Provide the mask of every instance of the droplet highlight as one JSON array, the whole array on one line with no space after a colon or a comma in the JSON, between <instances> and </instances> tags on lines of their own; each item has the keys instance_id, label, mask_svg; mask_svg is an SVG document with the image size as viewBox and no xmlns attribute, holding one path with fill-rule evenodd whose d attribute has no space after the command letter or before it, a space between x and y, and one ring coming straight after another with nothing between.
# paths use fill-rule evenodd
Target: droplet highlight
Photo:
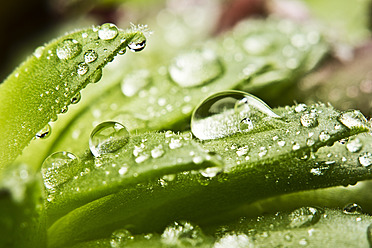
<instances>
[{"instance_id":1,"label":"droplet highlight","mask_svg":"<svg viewBox=\"0 0 372 248\"><path fill-rule=\"evenodd\" d=\"M143 50L145 48L146 44L146 36L145 38L144 34L140 33L141 34L137 34L129 44L127 45L130 50L134 52L138 52Z\"/></svg>"},{"instance_id":2,"label":"droplet highlight","mask_svg":"<svg viewBox=\"0 0 372 248\"><path fill-rule=\"evenodd\" d=\"M50 136L51 132L51 128L50 124L48 124L36 134L35 137L39 139L44 139Z\"/></svg>"},{"instance_id":3,"label":"droplet highlight","mask_svg":"<svg viewBox=\"0 0 372 248\"><path fill-rule=\"evenodd\" d=\"M274 113L268 105L258 98L245 92L239 91L224 91L212 95L204 100L193 112L191 120L191 130L194 136L201 140L216 139L232 135L239 132L250 132L255 130L259 130L265 127L265 121L267 121L271 118L279 118L281 117ZM248 128L242 129L241 124L242 120L248 117L252 125L248 124Z\"/></svg>"},{"instance_id":4,"label":"droplet highlight","mask_svg":"<svg viewBox=\"0 0 372 248\"><path fill-rule=\"evenodd\" d=\"M311 113L303 113L305 114L301 115L300 120L302 126L310 128L312 127L316 127L318 124L318 117L316 113L309 112Z\"/></svg>"},{"instance_id":5,"label":"droplet highlight","mask_svg":"<svg viewBox=\"0 0 372 248\"><path fill-rule=\"evenodd\" d=\"M198 86L203 85L212 81L222 74L222 67L220 62L216 54L213 50L207 49L197 50L182 54L174 59L168 68L169 74L172 80L177 84L182 87L194 87Z\"/></svg>"},{"instance_id":6,"label":"droplet highlight","mask_svg":"<svg viewBox=\"0 0 372 248\"><path fill-rule=\"evenodd\" d=\"M128 143L130 135L126 128L121 124L117 122L107 121L109 122L104 122L96 126L93 130L90 136L89 142L89 146L92 154L96 157L98 157L103 154L110 153L114 152L126 145Z\"/></svg>"},{"instance_id":7,"label":"droplet highlight","mask_svg":"<svg viewBox=\"0 0 372 248\"><path fill-rule=\"evenodd\" d=\"M118 34L118 29L115 24L110 23L106 23L102 25L101 25L98 31L98 37L103 40L111 40L115 38Z\"/></svg>"}]
</instances>

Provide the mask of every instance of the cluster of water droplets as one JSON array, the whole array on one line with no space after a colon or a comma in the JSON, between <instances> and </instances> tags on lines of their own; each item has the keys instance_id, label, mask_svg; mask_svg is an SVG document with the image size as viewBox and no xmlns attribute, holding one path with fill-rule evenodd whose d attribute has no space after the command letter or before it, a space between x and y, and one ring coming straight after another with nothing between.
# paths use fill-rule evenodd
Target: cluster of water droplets
<instances>
[{"instance_id":1,"label":"cluster of water droplets","mask_svg":"<svg viewBox=\"0 0 372 248\"><path fill-rule=\"evenodd\" d=\"M252 131L252 130L261 128L264 124L264 121L268 121L272 118L281 118L272 111L270 107L261 100L250 94L240 91L224 91L212 95L205 99L193 112L191 120L191 130L195 137L202 140L216 139L232 135L239 132L243 133Z\"/></svg>"},{"instance_id":2,"label":"cluster of water droplets","mask_svg":"<svg viewBox=\"0 0 372 248\"><path fill-rule=\"evenodd\" d=\"M194 247L199 245L203 243L204 239L204 235L199 227L190 223L186 221L179 221L167 226L161 236L161 241L164 245L169 246L182 247L187 246Z\"/></svg>"}]
</instances>

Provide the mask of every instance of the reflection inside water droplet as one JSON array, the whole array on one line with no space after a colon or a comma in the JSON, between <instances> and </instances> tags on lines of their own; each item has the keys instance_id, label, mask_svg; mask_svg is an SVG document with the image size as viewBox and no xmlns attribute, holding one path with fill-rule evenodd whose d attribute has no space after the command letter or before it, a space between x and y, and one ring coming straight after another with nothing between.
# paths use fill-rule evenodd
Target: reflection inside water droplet
<instances>
[{"instance_id":1,"label":"reflection inside water droplet","mask_svg":"<svg viewBox=\"0 0 372 248\"><path fill-rule=\"evenodd\" d=\"M193 135L202 140L215 139L225 137L240 132L249 132L266 128L264 120L267 120L271 118L281 118L272 111L270 107L261 100L250 94L240 91L224 91L215 94L205 99L195 110L192 115L191 122L191 128Z\"/></svg>"},{"instance_id":2,"label":"reflection inside water droplet","mask_svg":"<svg viewBox=\"0 0 372 248\"><path fill-rule=\"evenodd\" d=\"M43 139L49 137L51 133L51 128L50 124L47 124L44 128L39 131L35 136L36 138Z\"/></svg>"},{"instance_id":3,"label":"reflection inside water droplet","mask_svg":"<svg viewBox=\"0 0 372 248\"><path fill-rule=\"evenodd\" d=\"M104 122L96 126L93 130L90 136L89 142L89 146L92 153L95 157L99 157L102 154L111 153L116 151L121 148L128 143L129 137L129 133L125 127L121 124L117 122L107 121L109 122Z\"/></svg>"},{"instance_id":4,"label":"reflection inside water droplet","mask_svg":"<svg viewBox=\"0 0 372 248\"><path fill-rule=\"evenodd\" d=\"M79 63L77 67L77 73L82 76L83 75L84 75L88 72L89 68L87 64L83 62L81 63Z\"/></svg>"},{"instance_id":5,"label":"reflection inside water droplet","mask_svg":"<svg viewBox=\"0 0 372 248\"><path fill-rule=\"evenodd\" d=\"M320 220L322 212L320 209L313 207L301 207L301 208L294 210L289 216L290 224L289 222L289 227L294 228L305 227L310 226L315 224Z\"/></svg>"},{"instance_id":6,"label":"reflection inside water droplet","mask_svg":"<svg viewBox=\"0 0 372 248\"><path fill-rule=\"evenodd\" d=\"M95 61L98 57L98 54L93 50L88 50L84 55L85 64L86 63L91 63Z\"/></svg>"},{"instance_id":7,"label":"reflection inside water droplet","mask_svg":"<svg viewBox=\"0 0 372 248\"><path fill-rule=\"evenodd\" d=\"M141 33L140 33L136 35L131 42L127 45L130 50L134 52L138 52L141 51L145 48L146 44L146 37Z\"/></svg>"},{"instance_id":8,"label":"reflection inside water droplet","mask_svg":"<svg viewBox=\"0 0 372 248\"><path fill-rule=\"evenodd\" d=\"M351 203L347 205L346 205L343 210L343 213L348 214L358 215L363 213L362 207L355 203Z\"/></svg>"}]
</instances>

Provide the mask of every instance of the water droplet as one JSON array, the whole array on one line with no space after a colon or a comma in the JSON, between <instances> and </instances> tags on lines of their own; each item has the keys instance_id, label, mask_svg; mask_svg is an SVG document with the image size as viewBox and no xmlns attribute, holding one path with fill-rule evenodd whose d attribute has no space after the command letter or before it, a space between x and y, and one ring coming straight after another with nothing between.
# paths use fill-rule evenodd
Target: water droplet
<instances>
[{"instance_id":1,"label":"water droplet","mask_svg":"<svg viewBox=\"0 0 372 248\"><path fill-rule=\"evenodd\" d=\"M127 173L128 169L128 167L124 166L122 167L118 170L119 175L120 174L121 175L125 175Z\"/></svg>"},{"instance_id":2,"label":"water droplet","mask_svg":"<svg viewBox=\"0 0 372 248\"><path fill-rule=\"evenodd\" d=\"M49 137L51 133L51 128L50 124L47 124L44 128L39 131L35 136L36 138L43 139Z\"/></svg>"},{"instance_id":3,"label":"water droplet","mask_svg":"<svg viewBox=\"0 0 372 248\"><path fill-rule=\"evenodd\" d=\"M367 229L367 237L369 244L370 247L372 247L372 224L370 224Z\"/></svg>"},{"instance_id":4,"label":"water droplet","mask_svg":"<svg viewBox=\"0 0 372 248\"><path fill-rule=\"evenodd\" d=\"M141 33L135 36L128 45L128 47L131 51L136 52L142 51L145 48L146 44L146 37Z\"/></svg>"},{"instance_id":5,"label":"water droplet","mask_svg":"<svg viewBox=\"0 0 372 248\"><path fill-rule=\"evenodd\" d=\"M289 233L286 233L284 236L284 240L290 242L291 242L293 238L293 234Z\"/></svg>"},{"instance_id":6,"label":"water droplet","mask_svg":"<svg viewBox=\"0 0 372 248\"><path fill-rule=\"evenodd\" d=\"M319 136L319 140L323 142L325 142L329 140L331 136L329 134L327 131L324 131L320 132Z\"/></svg>"},{"instance_id":7,"label":"water droplet","mask_svg":"<svg viewBox=\"0 0 372 248\"><path fill-rule=\"evenodd\" d=\"M124 49L119 50L118 54L120 55L124 55L126 52L126 47L122 48Z\"/></svg>"},{"instance_id":8,"label":"water droplet","mask_svg":"<svg viewBox=\"0 0 372 248\"><path fill-rule=\"evenodd\" d=\"M315 224L320 220L322 213L322 211L317 208L313 207L302 207L295 210L290 213L289 218L290 224L289 222L289 227L294 228L305 227L310 226Z\"/></svg>"},{"instance_id":9,"label":"water droplet","mask_svg":"<svg viewBox=\"0 0 372 248\"><path fill-rule=\"evenodd\" d=\"M115 25L111 23L106 23L101 26L100 27L98 31L98 37L103 40L110 40L115 38L118 34L118 30L116 26L117 25Z\"/></svg>"},{"instance_id":10,"label":"water droplet","mask_svg":"<svg viewBox=\"0 0 372 248\"><path fill-rule=\"evenodd\" d=\"M79 91L71 100L71 104L77 104L81 99L81 94Z\"/></svg>"},{"instance_id":11,"label":"water droplet","mask_svg":"<svg viewBox=\"0 0 372 248\"><path fill-rule=\"evenodd\" d=\"M222 69L221 64L218 59L216 54L213 50L207 49L202 50L197 50L182 54L174 59L168 68L170 76L175 83L182 87L193 87L202 85L210 82L216 78L222 73Z\"/></svg>"},{"instance_id":12,"label":"water droplet","mask_svg":"<svg viewBox=\"0 0 372 248\"><path fill-rule=\"evenodd\" d=\"M363 145L363 144L360 140L360 139L355 137L350 139L349 140L346 145L347 150L350 152L354 153L358 152L362 149Z\"/></svg>"},{"instance_id":13,"label":"water droplet","mask_svg":"<svg viewBox=\"0 0 372 248\"><path fill-rule=\"evenodd\" d=\"M87 64L90 63L94 62L98 57L98 54L93 50L88 50L84 55L85 64L86 62Z\"/></svg>"},{"instance_id":14,"label":"water droplet","mask_svg":"<svg viewBox=\"0 0 372 248\"><path fill-rule=\"evenodd\" d=\"M195 110L192 115L191 122L191 128L193 135L202 140L215 139L225 137L240 132L241 119L248 118L252 121L253 129L243 131L252 131L264 128L265 124L264 120L268 120L270 118L281 118L270 109L263 101L247 93L239 91L224 91L212 95L204 100Z\"/></svg>"},{"instance_id":15,"label":"water droplet","mask_svg":"<svg viewBox=\"0 0 372 248\"><path fill-rule=\"evenodd\" d=\"M142 89L150 83L150 72L147 70L142 69L144 70L138 70L126 75L122 81L121 85L121 89L124 95L130 97L134 95L140 90Z\"/></svg>"},{"instance_id":16,"label":"water droplet","mask_svg":"<svg viewBox=\"0 0 372 248\"><path fill-rule=\"evenodd\" d=\"M372 154L370 152L366 152L362 154L358 157L358 159L360 164L365 167L368 167L372 165Z\"/></svg>"},{"instance_id":17,"label":"water droplet","mask_svg":"<svg viewBox=\"0 0 372 248\"><path fill-rule=\"evenodd\" d=\"M246 117L242 119L239 124L239 131L242 132L247 132L253 129L254 127L252 121L247 117Z\"/></svg>"},{"instance_id":18,"label":"water droplet","mask_svg":"<svg viewBox=\"0 0 372 248\"><path fill-rule=\"evenodd\" d=\"M364 116L360 111L356 110L350 110L352 111L348 111L341 114L338 119L342 124L349 128L349 129L360 128L370 129L368 122Z\"/></svg>"},{"instance_id":19,"label":"water droplet","mask_svg":"<svg viewBox=\"0 0 372 248\"><path fill-rule=\"evenodd\" d=\"M216 242L214 243L213 248L228 248L232 247L237 248L253 248L254 246L254 244L252 240L245 234L226 234Z\"/></svg>"},{"instance_id":20,"label":"water droplet","mask_svg":"<svg viewBox=\"0 0 372 248\"><path fill-rule=\"evenodd\" d=\"M261 35L252 35L250 36L244 40L243 45L243 47L247 53L251 54L256 55L262 54L268 51L272 44L269 38Z\"/></svg>"},{"instance_id":21,"label":"water droplet","mask_svg":"<svg viewBox=\"0 0 372 248\"><path fill-rule=\"evenodd\" d=\"M286 142L283 140L281 140L277 142L280 147L281 147L285 146Z\"/></svg>"},{"instance_id":22,"label":"water droplet","mask_svg":"<svg viewBox=\"0 0 372 248\"><path fill-rule=\"evenodd\" d=\"M73 153L62 151L64 152L57 152L52 154L45 159L42 165L42 169L41 169L43 177L44 184L46 188L52 190L65 182L73 177L77 173L79 169L78 165L79 161L77 157Z\"/></svg>"},{"instance_id":23,"label":"water droplet","mask_svg":"<svg viewBox=\"0 0 372 248\"><path fill-rule=\"evenodd\" d=\"M34 52L35 53L33 53L36 58L40 58L42 55L45 49L45 47L43 46L39 46L41 47L36 48Z\"/></svg>"},{"instance_id":24,"label":"water droplet","mask_svg":"<svg viewBox=\"0 0 372 248\"><path fill-rule=\"evenodd\" d=\"M314 145L315 144L315 140L311 138L308 138L306 141L306 145L310 147Z\"/></svg>"},{"instance_id":25,"label":"water droplet","mask_svg":"<svg viewBox=\"0 0 372 248\"><path fill-rule=\"evenodd\" d=\"M306 238L301 238L298 243L298 244L302 246L306 246L310 243L309 242Z\"/></svg>"},{"instance_id":26,"label":"water droplet","mask_svg":"<svg viewBox=\"0 0 372 248\"><path fill-rule=\"evenodd\" d=\"M266 148L267 147L260 147L260 152L258 153L259 157L262 157L266 155L268 151Z\"/></svg>"},{"instance_id":27,"label":"water droplet","mask_svg":"<svg viewBox=\"0 0 372 248\"><path fill-rule=\"evenodd\" d=\"M236 153L239 157L243 156L247 154L249 150L248 146L244 146L239 148L238 148L236 152Z\"/></svg>"},{"instance_id":28,"label":"water droplet","mask_svg":"<svg viewBox=\"0 0 372 248\"><path fill-rule=\"evenodd\" d=\"M356 215L362 214L363 212L362 208L357 204L356 203L352 203L347 205L346 205L343 210L343 213L347 214Z\"/></svg>"},{"instance_id":29,"label":"water droplet","mask_svg":"<svg viewBox=\"0 0 372 248\"><path fill-rule=\"evenodd\" d=\"M111 153L116 151L121 148L128 143L129 137L129 133L125 127L121 124L117 122L107 121L109 122L104 122L96 126L93 130L90 136L89 142L89 146L92 153L95 157L99 157L102 154Z\"/></svg>"},{"instance_id":30,"label":"water droplet","mask_svg":"<svg viewBox=\"0 0 372 248\"><path fill-rule=\"evenodd\" d=\"M162 156L163 156L164 152L163 146L161 144L157 146L152 150L151 151L151 156L154 158L158 158Z\"/></svg>"},{"instance_id":31,"label":"water droplet","mask_svg":"<svg viewBox=\"0 0 372 248\"><path fill-rule=\"evenodd\" d=\"M296 112L298 113L303 112L307 110L307 105L302 103L297 105L296 104L295 111Z\"/></svg>"},{"instance_id":32,"label":"water droplet","mask_svg":"<svg viewBox=\"0 0 372 248\"><path fill-rule=\"evenodd\" d=\"M115 231L114 231L111 236L110 244L112 248L121 248L125 247L128 242L134 239L134 236L126 229L120 229Z\"/></svg>"},{"instance_id":33,"label":"water droplet","mask_svg":"<svg viewBox=\"0 0 372 248\"><path fill-rule=\"evenodd\" d=\"M300 144L296 143L295 142L292 146L292 150L295 151L299 150L301 148Z\"/></svg>"},{"instance_id":34,"label":"water droplet","mask_svg":"<svg viewBox=\"0 0 372 248\"><path fill-rule=\"evenodd\" d=\"M83 75L84 75L88 72L89 68L87 64L84 62L80 63L79 63L77 67L77 73L82 76Z\"/></svg>"},{"instance_id":35,"label":"water droplet","mask_svg":"<svg viewBox=\"0 0 372 248\"><path fill-rule=\"evenodd\" d=\"M181 247L188 246L194 247L200 245L204 240L204 235L199 227L195 226L188 222L184 221L175 222L171 225L165 228L165 229L161 236L161 241L164 245L171 246Z\"/></svg>"},{"instance_id":36,"label":"water droplet","mask_svg":"<svg viewBox=\"0 0 372 248\"><path fill-rule=\"evenodd\" d=\"M305 113L300 117L300 121L302 125L302 126L307 127L316 127L318 124L318 117L316 113Z\"/></svg>"},{"instance_id":37,"label":"water droplet","mask_svg":"<svg viewBox=\"0 0 372 248\"><path fill-rule=\"evenodd\" d=\"M57 47L56 49L56 53L59 59L64 60L68 60L73 58L80 54L82 50L82 45L77 41L73 39L66 39L60 43Z\"/></svg>"},{"instance_id":38,"label":"water droplet","mask_svg":"<svg viewBox=\"0 0 372 248\"><path fill-rule=\"evenodd\" d=\"M208 178L212 178L214 177L222 171L221 168L217 167L209 167L201 171L200 172L202 176Z\"/></svg>"},{"instance_id":39,"label":"water droplet","mask_svg":"<svg viewBox=\"0 0 372 248\"><path fill-rule=\"evenodd\" d=\"M89 77L89 81L92 83L97 83L102 77L102 69L98 69Z\"/></svg>"}]
</instances>

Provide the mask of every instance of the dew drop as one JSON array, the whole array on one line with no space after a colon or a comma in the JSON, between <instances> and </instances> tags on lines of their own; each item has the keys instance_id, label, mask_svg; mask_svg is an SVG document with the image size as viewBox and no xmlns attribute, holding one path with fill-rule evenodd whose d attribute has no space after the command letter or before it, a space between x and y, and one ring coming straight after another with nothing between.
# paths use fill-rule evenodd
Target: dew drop
<instances>
[{"instance_id":1,"label":"dew drop","mask_svg":"<svg viewBox=\"0 0 372 248\"><path fill-rule=\"evenodd\" d=\"M350 152L354 153L358 152L362 149L363 145L363 144L360 140L360 139L355 137L351 139L349 139L349 140L346 144L346 149Z\"/></svg>"},{"instance_id":2,"label":"dew drop","mask_svg":"<svg viewBox=\"0 0 372 248\"><path fill-rule=\"evenodd\" d=\"M45 49L45 47L43 46L39 46L41 47L36 48L34 52L35 53L33 53L36 58L40 58L42 56Z\"/></svg>"},{"instance_id":3,"label":"dew drop","mask_svg":"<svg viewBox=\"0 0 372 248\"><path fill-rule=\"evenodd\" d=\"M362 166L367 167L368 167L372 165L372 154L370 152L366 152L362 154L358 157L359 164L360 163Z\"/></svg>"},{"instance_id":4,"label":"dew drop","mask_svg":"<svg viewBox=\"0 0 372 248\"><path fill-rule=\"evenodd\" d=\"M313 225L317 223L320 219L322 214L320 210L318 208L312 207L302 207L297 209L290 213L289 218L290 224L289 222L289 227L294 228L305 227Z\"/></svg>"},{"instance_id":5,"label":"dew drop","mask_svg":"<svg viewBox=\"0 0 372 248\"><path fill-rule=\"evenodd\" d=\"M242 119L239 124L239 131L242 132L247 132L253 129L254 126L253 125L251 120L249 119L251 118L246 117Z\"/></svg>"},{"instance_id":6,"label":"dew drop","mask_svg":"<svg viewBox=\"0 0 372 248\"><path fill-rule=\"evenodd\" d=\"M295 108L295 112L299 113L302 112L306 111L307 109L307 105L302 103L300 104L298 104Z\"/></svg>"},{"instance_id":7,"label":"dew drop","mask_svg":"<svg viewBox=\"0 0 372 248\"><path fill-rule=\"evenodd\" d=\"M210 82L219 76L222 72L222 68L220 63L216 54L213 50L207 49L197 50L182 54L174 59L168 68L171 79L177 84L182 87L193 87L203 85Z\"/></svg>"},{"instance_id":8,"label":"dew drop","mask_svg":"<svg viewBox=\"0 0 372 248\"><path fill-rule=\"evenodd\" d=\"M299 150L301 148L300 144L296 143L295 142L292 146L292 150L295 151Z\"/></svg>"},{"instance_id":9,"label":"dew drop","mask_svg":"<svg viewBox=\"0 0 372 248\"><path fill-rule=\"evenodd\" d=\"M134 236L126 229L120 229L115 231L114 231L111 236L110 244L112 248L121 248L125 247L128 242L134 239Z\"/></svg>"},{"instance_id":10,"label":"dew drop","mask_svg":"<svg viewBox=\"0 0 372 248\"><path fill-rule=\"evenodd\" d=\"M133 96L150 83L150 72L147 70L142 69L144 70L138 70L126 75L122 81L121 85L121 89L124 95L128 96L129 97Z\"/></svg>"},{"instance_id":11,"label":"dew drop","mask_svg":"<svg viewBox=\"0 0 372 248\"><path fill-rule=\"evenodd\" d=\"M358 215L363 213L362 207L355 203L351 203L347 205L346 205L343 210L343 213L353 215Z\"/></svg>"},{"instance_id":12,"label":"dew drop","mask_svg":"<svg viewBox=\"0 0 372 248\"><path fill-rule=\"evenodd\" d=\"M89 77L89 81L92 83L97 83L102 77L102 69L98 69Z\"/></svg>"},{"instance_id":13,"label":"dew drop","mask_svg":"<svg viewBox=\"0 0 372 248\"><path fill-rule=\"evenodd\" d=\"M39 131L35 136L36 138L43 139L49 137L51 133L51 128L50 124L47 124L44 128Z\"/></svg>"},{"instance_id":14,"label":"dew drop","mask_svg":"<svg viewBox=\"0 0 372 248\"><path fill-rule=\"evenodd\" d=\"M209 167L201 171L200 172L202 176L208 178L212 178L214 177L222 171L221 168L217 167Z\"/></svg>"},{"instance_id":15,"label":"dew drop","mask_svg":"<svg viewBox=\"0 0 372 248\"><path fill-rule=\"evenodd\" d=\"M305 127L316 127L318 124L318 119L317 114L313 113L304 113L300 118L301 125Z\"/></svg>"},{"instance_id":16,"label":"dew drop","mask_svg":"<svg viewBox=\"0 0 372 248\"><path fill-rule=\"evenodd\" d=\"M271 44L270 40L266 37L256 35L254 36L250 36L244 40L243 45L243 47L248 54L250 54L257 55L262 54L268 51L272 44Z\"/></svg>"},{"instance_id":17,"label":"dew drop","mask_svg":"<svg viewBox=\"0 0 372 248\"><path fill-rule=\"evenodd\" d=\"M78 165L79 161L77 157L72 153L63 151L64 152L57 152L52 154L45 159L42 165L42 169L41 169L43 177L44 184L47 189L52 190L65 182L73 177L78 171Z\"/></svg>"},{"instance_id":18,"label":"dew drop","mask_svg":"<svg viewBox=\"0 0 372 248\"><path fill-rule=\"evenodd\" d=\"M98 57L98 54L93 50L88 50L84 55L84 59L85 63L88 63L86 64L94 62Z\"/></svg>"},{"instance_id":19,"label":"dew drop","mask_svg":"<svg viewBox=\"0 0 372 248\"><path fill-rule=\"evenodd\" d=\"M239 157L243 156L247 154L249 150L248 146L244 146L239 148L238 148L236 152L236 153Z\"/></svg>"},{"instance_id":20,"label":"dew drop","mask_svg":"<svg viewBox=\"0 0 372 248\"><path fill-rule=\"evenodd\" d=\"M350 110L352 111L348 111L341 114L338 119L342 124L349 128L349 129L360 128L370 129L368 122L364 116L360 111L356 110Z\"/></svg>"},{"instance_id":21,"label":"dew drop","mask_svg":"<svg viewBox=\"0 0 372 248\"><path fill-rule=\"evenodd\" d=\"M71 100L71 104L77 104L81 99L81 94L79 91Z\"/></svg>"},{"instance_id":22,"label":"dew drop","mask_svg":"<svg viewBox=\"0 0 372 248\"><path fill-rule=\"evenodd\" d=\"M68 60L73 58L80 54L82 50L82 45L77 41L73 39L66 39L60 43L57 47L56 49L56 53L59 59L64 60Z\"/></svg>"},{"instance_id":23,"label":"dew drop","mask_svg":"<svg viewBox=\"0 0 372 248\"><path fill-rule=\"evenodd\" d=\"M137 52L141 51L145 48L146 44L146 37L141 33L139 34L137 34L136 37L134 37L132 41L127 45L130 50L134 52Z\"/></svg>"},{"instance_id":24,"label":"dew drop","mask_svg":"<svg viewBox=\"0 0 372 248\"><path fill-rule=\"evenodd\" d=\"M277 142L280 147L281 147L285 146L286 142L283 140L281 140Z\"/></svg>"},{"instance_id":25,"label":"dew drop","mask_svg":"<svg viewBox=\"0 0 372 248\"><path fill-rule=\"evenodd\" d=\"M110 121L104 122L96 126L93 130L90 136L89 142L89 146L92 153L95 157L99 157L102 154L111 153L116 151L124 146L128 143L129 137L129 133L125 127L121 124L117 122Z\"/></svg>"},{"instance_id":26,"label":"dew drop","mask_svg":"<svg viewBox=\"0 0 372 248\"><path fill-rule=\"evenodd\" d=\"M84 62L80 63L79 63L77 67L77 73L82 76L83 75L84 75L88 72L89 68L87 64Z\"/></svg>"},{"instance_id":27,"label":"dew drop","mask_svg":"<svg viewBox=\"0 0 372 248\"><path fill-rule=\"evenodd\" d=\"M230 247L241 248L250 248L254 247L254 243L253 242L246 234L226 234L216 242L214 243L213 248L226 248Z\"/></svg>"},{"instance_id":28,"label":"dew drop","mask_svg":"<svg viewBox=\"0 0 372 248\"><path fill-rule=\"evenodd\" d=\"M152 158L158 158L162 156L163 156L164 152L163 146L161 145L156 146L153 150L152 148L151 153Z\"/></svg>"},{"instance_id":29,"label":"dew drop","mask_svg":"<svg viewBox=\"0 0 372 248\"><path fill-rule=\"evenodd\" d=\"M306 141L306 145L310 147L314 145L315 144L315 140L311 138L308 138Z\"/></svg>"},{"instance_id":30,"label":"dew drop","mask_svg":"<svg viewBox=\"0 0 372 248\"><path fill-rule=\"evenodd\" d=\"M103 40L111 40L115 38L118 34L118 29L115 24L110 23L106 23L102 25L101 25L98 31L98 37Z\"/></svg>"},{"instance_id":31,"label":"dew drop","mask_svg":"<svg viewBox=\"0 0 372 248\"><path fill-rule=\"evenodd\" d=\"M204 239L204 235L199 227L193 225L189 222L185 221L181 221L179 222L175 222L171 225L166 227L164 231L161 236L161 241L164 245L169 246L173 246L180 247L189 246L194 247L199 245L203 243Z\"/></svg>"},{"instance_id":32,"label":"dew drop","mask_svg":"<svg viewBox=\"0 0 372 248\"><path fill-rule=\"evenodd\" d=\"M216 139L232 135L241 131L245 132L257 130L264 127L264 120L267 120L271 118L279 118L281 117L274 113L268 105L258 98L242 91L224 91L212 95L204 100L202 102L193 112L191 120L191 129L194 136L201 140ZM253 128L246 130L241 130L241 122L244 118L248 118L252 121Z\"/></svg>"},{"instance_id":33,"label":"dew drop","mask_svg":"<svg viewBox=\"0 0 372 248\"><path fill-rule=\"evenodd\" d=\"M324 131L320 132L319 136L319 140L323 142L325 142L329 140L331 136L329 134L327 131Z\"/></svg>"},{"instance_id":34,"label":"dew drop","mask_svg":"<svg viewBox=\"0 0 372 248\"><path fill-rule=\"evenodd\" d=\"M120 55L124 55L126 52L126 48L124 47L123 49L119 50L118 54Z\"/></svg>"}]
</instances>

